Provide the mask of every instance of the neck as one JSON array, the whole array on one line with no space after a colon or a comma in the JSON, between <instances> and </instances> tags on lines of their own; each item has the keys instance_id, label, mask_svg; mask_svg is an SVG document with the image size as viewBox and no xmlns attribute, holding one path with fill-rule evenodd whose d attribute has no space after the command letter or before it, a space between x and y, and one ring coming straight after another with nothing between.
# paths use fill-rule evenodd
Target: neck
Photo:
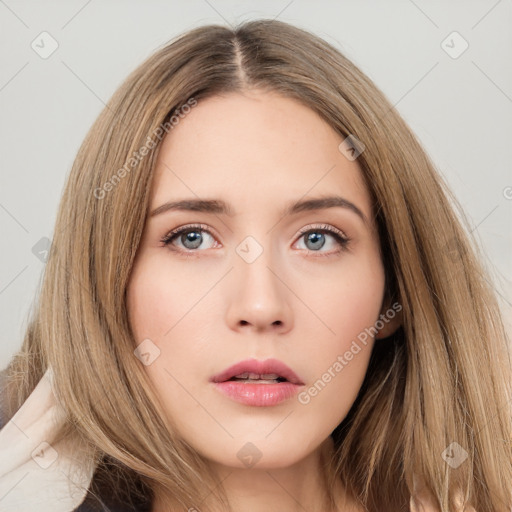
<instances>
[{"instance_id":1,"label":"neck","mask_svg":"<svg viewBox=\"0 0 512 512\"><path fill-rule=\"evenodd\" d=\"M225 489L232 510L248 512L266 512L270 510L279 510L283 512L303 512L307 510L311 512L357 512L358 508L347 498L341 480L333 491L337 503L341 503L343 507L334 510L330 507L329 496L325 475L325 467L328 457L333 453L333 440L329 436L326 441L316 450L308 456L289 467L267 468L234 468L212 463L211 465ZM161 496L156 495L151 512L171 512L164 508ZM205 510L219 512L207 497L197 505L198 510Z\"/></svg>"}]
</instances>

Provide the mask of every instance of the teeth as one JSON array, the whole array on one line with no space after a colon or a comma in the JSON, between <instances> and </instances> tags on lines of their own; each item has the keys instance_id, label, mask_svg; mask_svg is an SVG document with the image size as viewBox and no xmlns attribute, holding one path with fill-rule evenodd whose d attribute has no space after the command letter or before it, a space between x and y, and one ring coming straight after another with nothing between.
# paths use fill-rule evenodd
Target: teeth
<instances>
[{"instance_id":1,"label":"teeth","mask_svg":"<svg viewBox=\"0 0 512 512\"><path fill-rule=\"evenodd\" d=\"M235 376L234 378L240 379L259 380L276 380L280 377L279 376L278 374L258 374L247 372L243 373Z\"/></svg>"},{"instance_id":2,"label":"teeth","mask_svg":"<svg viewBox=\"0 0 512 512\"><path fill-rule=\"evenodd\" d=\"M277 374L262 374L260 377L261 379L266 380L275 380L281 377Z\"/></svg>"},{"instance_id":3,"label":"teeth","mask_svg":"<svg viewBox=\"0 0 512 512\"><path fill-rule=\"evenodd\" d=\"M249 383L252 385L274 384L277 384L281 382L277 380L271 380L251 379L239 379L235 378L234 381L237 382Z\"/></svg>"}]
</instances>

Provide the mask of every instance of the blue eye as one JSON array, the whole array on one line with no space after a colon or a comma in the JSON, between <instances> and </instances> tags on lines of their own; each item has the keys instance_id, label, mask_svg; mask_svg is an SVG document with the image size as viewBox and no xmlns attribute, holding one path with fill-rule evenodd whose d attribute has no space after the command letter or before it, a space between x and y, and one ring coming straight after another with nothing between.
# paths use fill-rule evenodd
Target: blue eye
<instances>
[{"instance_id":1,"label":"blue eye","mask_svg":"<svg viewBox=\"0 0 512 512\"><path fill-rule=\"evenodd\" d=\"M210 232L202 225L188 225L190 226L185 226L172 231L161 240L166 245L171 245L176 240L180 241L183 245L183 248L192 251L197 250L203 241L203 233L206 233L213 238Z\"/></svg>"},{"instance_id":2,"label":"blue eye","mask_svg":"<svg viewBox=\"0 0 512 512\"><path fill-rule=\"evenodd\" d=\"M317 252L322 256L328 256L347 249L350 239L337 229L327 225L323 225L315 228L307 227L300 231L300 239L305 239L306 244L311 243L310 248L310 252L316 253ZM339 247L333 250L325 252L325 251L319 252L326 244L326 235L334 239L334 244Z\"/></svg>"},{"instance_id":3,"label":"blue eye","mask_svg":"<svg viewBox=\"0 0 512 512\"><path fill-rule=\"evenodd\" d=\"M327 225L309 226L301 230L298 235L299 240L305 239L305 244L312 244L305 248L310 253L317 253L321 256L329 256L340 252L346 249L350 241L342 232L331 226ZM201 224L184 226L176 229L167 234L161 241L164 245L168 246L186 256L190 256L198 252L200 247L204 241L204 234L216 241L207 227ZM320 251L326 244L326 235L332 239L335 246L334 250L326 251ZM180 241L181 246L176 246L175 241Z\"/></svg>"}]
</instances>

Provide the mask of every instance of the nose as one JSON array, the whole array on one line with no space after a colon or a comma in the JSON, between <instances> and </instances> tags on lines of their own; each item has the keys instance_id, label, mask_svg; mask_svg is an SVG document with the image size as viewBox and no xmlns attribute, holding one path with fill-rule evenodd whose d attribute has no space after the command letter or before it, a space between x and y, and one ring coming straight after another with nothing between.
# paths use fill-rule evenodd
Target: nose
<instances>
[{"instance_id":1,"label":"nose","mask_svg":"<svg viewBox=\"0 0 512 512\"><path fill-rule=\"evenodd\" d=\"M231 274L229 282L227 316L226 320L230 328L238 331L249 330L257 332L267 332L283 334L289 331L292 327L293 317L290 302L292 293L286 285L286 280L284 275L274 269L274 265L267 256L266 250L254 261L249 263L240 258L236 261L234 270Z\"/></svg>"}]
</instances>

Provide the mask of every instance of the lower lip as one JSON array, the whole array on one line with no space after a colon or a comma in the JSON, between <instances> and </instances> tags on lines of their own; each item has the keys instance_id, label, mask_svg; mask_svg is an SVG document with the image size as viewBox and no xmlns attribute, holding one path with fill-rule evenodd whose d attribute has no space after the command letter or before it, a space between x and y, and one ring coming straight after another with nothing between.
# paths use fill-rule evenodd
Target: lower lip
<instances>
[{"instance_id":1,"label":"lower lip","mask_svg":"<svg viewBox=\"0 0 512 512\"><path fill-rule=\"evenodd\" d=\"M232 399L243 404L260 407L273 406L278 404L290 398L296 394L301 386L288 382L283 382L272 384L264 384L248 383L236 381L215 382L215 387Z\"/></svg>"}]
</instances>

